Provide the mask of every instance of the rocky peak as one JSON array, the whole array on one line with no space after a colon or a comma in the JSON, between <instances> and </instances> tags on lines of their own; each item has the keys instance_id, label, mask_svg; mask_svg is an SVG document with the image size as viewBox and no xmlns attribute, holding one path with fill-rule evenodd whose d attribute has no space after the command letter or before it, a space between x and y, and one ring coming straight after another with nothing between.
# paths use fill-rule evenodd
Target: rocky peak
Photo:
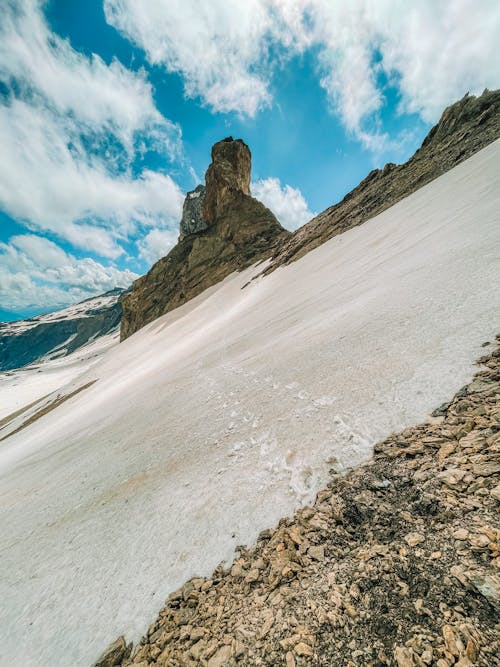
<instances>
[{"instance_id":1,"label":"rocky peak","mask_svg":"<svg viewBox=\"0 0 500 667\"><path fill-rule=\"evenodd\" d=\"M250 196L251 153L249 147L240 139L234 140L231 136L213 145L211 153L212 161L207 170L205 178L206 184L206 193L203 210L203 217L208 225L213 224L221 215L239 193Z\"/></svg>"},{"instance_id":2,"label":"rocky peak","mask_svg":"<svg viewBox=\"0 0 500 667\"><path fill-rule=\"evenodd\" d=\"M146 275L137 280L132 291L124 300L121 336L123 340L149 322L196 296L209 287L219 282L231 273L270 256L276 243L289 235L281 226L272 212L250 195L251 152L242 140L228 137L213 146L211 154L212 160L206 172L206 186L200 185L186 196L180 228L179 241L166 257L159 260Z\"/></svg>"}]
</instances>

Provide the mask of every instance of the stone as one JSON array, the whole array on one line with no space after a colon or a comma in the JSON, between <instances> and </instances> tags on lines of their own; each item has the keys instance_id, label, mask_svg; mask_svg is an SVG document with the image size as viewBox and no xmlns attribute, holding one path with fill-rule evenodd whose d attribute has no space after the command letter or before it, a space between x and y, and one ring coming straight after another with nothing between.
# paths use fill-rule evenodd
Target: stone
<instances>
[{"instance_id":1,"label":"stone","mask_svg":"<svg viewBox=\"0 0 500 667\"><path fill-rule=\"evenodd\" d=\"M499 484L490 490L490 494L493 498L499 502L500 502L500 484Z\"/></svg>"},{"instance_id":2,"label":"stone","mask_svg":"<svg viewBox=\"0 0 500 667\"><path fill-rule=\"evenodd\" d=\"M303 642L299 642L294 648L295 653L299 656L312 656L314 653L312 647L307 644Z\"/></svg>"},{"instance_id":3,"label":"stone","mask_svg":"<svg viewBox=\"0 0 500 667\"><path fill-rule=\"evenodd\" d=\"M185 198L180 226L180 240L191 234L194 234L206 230L208 226L207 222L203 219L203 210L205 198L205 186L199 184L194 190L187 193Z\"/></svg>"},{"instance_id":4,"label":"stone","mask_svg":"<svg viewBox=\"0 0 500 667\"><path fill-rule=\"evenodd\" d=\"M404 536L404 540L406 541L409 546L413 547L424 542L425 541L425 537L418 533L414 532L412 533L408 533L408 534Z\"/></svg>"},{"instance_id":5,"label":"stone","mask_svg":"<svg viewBox=\"0 0 500 667\"><path fill-rule=\"evenodd\" d=\"M463 528L459 528L461 529L456 530L453 534L454 539L461 541L462 541L466 540L469 534L467 530Z\"/></svg>"},{"instance_id":6,"label":"stone","mask_svg":"<svg viewBox=\"0 0 500 667\"><path fill-rule=\"evenodd\" d=\"M229 663L231 659L232 651L231 646L225 645L218 649L214 655L208 660L208 667L224 667Z\"/></svg>"},{"instance_id":7,"label":"stone","mask_svg":"<svg viewBox=\"0 0 500 667\"><path fill-rule=\"evenodd\" d=\"M324 561L325 556L324 551L324 546L310 546L307 552L310 557L318 561Z\"/></svg>"},{"instance_id":8,"label":"stone","mask_svg":"<svg viewBox=\"0 0 500 667\"><path fill-rule=\"evenodd\" d=\"M121 636L116 640L115 640L103 654L95 664L95 667L115 667L119 665L130 656L132 649L132 644L127 645L123 636Z\"/></svg>"},{"instance_id":9,"label":"stone","mask_svg":"<svg viewBox=\"0 0 500 667\"><path fill-rule=\"evenodd\" d=\"M413 652L411 648L399 646L394 649L394 657L396 661L398 667L414 667Z\"/></svg>"}]
</instances>

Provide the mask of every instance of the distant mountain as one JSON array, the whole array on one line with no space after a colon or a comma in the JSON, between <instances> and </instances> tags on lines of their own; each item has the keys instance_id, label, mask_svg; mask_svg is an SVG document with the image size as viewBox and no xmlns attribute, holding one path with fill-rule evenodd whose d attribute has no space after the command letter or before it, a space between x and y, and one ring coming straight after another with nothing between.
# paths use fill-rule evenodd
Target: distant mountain
<instances>
[{"instance_id":1,"label":"distant mountain","mask_svg":"<svg viewBox=\"0 0 500 667\"><path fill-rule=\"evenodd\" d=\"M0 323L0 370L5 371L23 367L36 361L56 358L68 355L77 349L101 336L119 328L122 312L121 299L127 290L116 288L99 296L93 297L59 311L13 322Z\"/></svg>"}]
</instances>

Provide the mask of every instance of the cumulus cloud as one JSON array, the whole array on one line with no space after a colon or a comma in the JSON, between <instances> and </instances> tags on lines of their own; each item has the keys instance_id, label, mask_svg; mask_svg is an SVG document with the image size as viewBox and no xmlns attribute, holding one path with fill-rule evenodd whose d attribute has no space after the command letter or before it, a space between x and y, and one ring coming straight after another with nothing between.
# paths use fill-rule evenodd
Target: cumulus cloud
<instances>
[{"instance_id":1,"label":"cumulus cloud","mask_svg":"<svg viewBox=\"0 0 500 667\"><path fill-rule=\"evenodd\" d=\"M179 234L178 230L166 229L152 229L141 239L137 243L140 258L144 260L147 264L151 265L159 259L165 256L172 247L176 244Z\"/></svg>"},{"instance_id":2,"label":"cumulus cloud","mask_svg":"<svg viewBox=\"0 0 500 667\"><path fill-rule=\"evenodd\" d=\"M154 105L151 87L143 72L132 72L116 61L108 65L95 55L88 57L73 50L68 41L51 32L44 19L41 3L36 0L6 0L0 27L0 77L8 91L0 100L0 142L2 146L0 165L0 206L13 217L23 222L32 230L49 231L72 244L109 258L115 258L124 252L120 243L144 227L155 226L166 227L177 223L182 204L182 193L170 176L145 170L138 175L132 174L130 166L134 158L146 147L172 157L179 157L182 147L179 128L161 115Z\"/></svg>"},{"instance_id":3,"label":"cumulus cloud","mask_svg":"<svg viewBox=\"0 0 500 667\"><path fill-rule=\"evenodd\" d=\"M284 227L291 231L296 229L310 220L315 214L311 212L305 199L300 190L287 184L282 187L278 178L271 177L252 183L252 194L261 201L273 212Z\"/></svg>"},{"instance_id":4,"label":"cumulus cloud","mask_svg":"<svg viewBox=\"0 0 500 667\"><path fill-rule=\"evenodd\" d=\"M401 96L401 111L418 113L425 121L435 122L442 108L468 92L479 93L485 87L494 88L500 86L500 5L494 0L484 0L480 5L474 0L425 0L413 5L394 0L255 0L238 3L215 0L205 7L195 0L153 0L144 4L138 0L104 0L106 20L143 49L149 61L183 75L187 95L198 96L215 111L235 111L252 116L261 107L271 102L272 77L277 67L286 66L287 59L310 48L317 58L318 77L332 107L349 131L371 150L381 150L388 138L379 127L378 115L385 102L383 80L395 86Z\"/></svg>"},{"instance_id":5,"label":"cumulus cloud","mask_svg":"<svg viewBox=\"0 0 500 667\"><path fill-rule=\"evenodd\" d=\"M13 236L8 243L0 243L0 283L1 305L3 309L16 311L43 307L49 310L65 306L116 287L127 287L139 276L129 270L120 270L113 266L106 266L91 258L77 259L52 241L46 238L31 234Z\"/></svg>"}]
</instances>

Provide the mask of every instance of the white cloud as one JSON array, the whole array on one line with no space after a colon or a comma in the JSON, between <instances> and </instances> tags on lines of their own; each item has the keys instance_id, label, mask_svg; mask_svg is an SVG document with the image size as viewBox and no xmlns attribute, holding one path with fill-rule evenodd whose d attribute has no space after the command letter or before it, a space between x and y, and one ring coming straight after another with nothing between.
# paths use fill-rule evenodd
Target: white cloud
<instances>
[{"instance_id":1,"label":"white cloud","mask_svg":"<svg viewBox=\"0 0 500 667\"><path fill-rule=\"evenodd\" d=\"M180 148L180 132L178 127L162 116L156 108L152 96L152 90L144 72L132 72L116 60L107 65L96 53L88 57L74 50L68 41L51 32L44 19L41 8L44 3L39 0L7 0L2 13L0 48L0 78L6 81L15 81L19 96L30 100L36 107L48 106L59 114L70 115L77 118L79 123L91 129L113 134L130 150L144 132L157 139L156 148L163 151L177 152Z\"/></svg>"},{"instance_id":2,"label":"white cloud","mask_svg":"<svg viewBox=\"0 0 500 667\"><path fill-rule=\"evenodd\" d=\"M9 93L0 103L0 142L2 149L0 164L0 206L8 213L34 230L51 232L75 246L113 259L124 252L120 244L142 227L177 225L182 205L182 193L170 176L146 170L137 176L131 174L130 163L145 146L171 157L179 157L181 150L180 129L161 115L154 105L151 88L143 72L131 72L115 61L108 66L97 56L87 57L73 50L68 42L51 32L44 19L40 3L34 0L7 1L0 26L0 77L9 88Z\"/></svg>"},{"instance_id":3,"label":"white cloud","mask_svg":"<svg viewBox=\"0 0 500 667\"><path fill-rule=\"evenodd\" d=\"M300 190L287 184L282 187L278 178L268 178L252 183L252 195L261 201L273 212L284 227L291 231L296 229L312 219L315 214L310 211L307 203Z\"/></svg>"},{"instance_id":4,"label":"white cloud","mask_svg":"<svg viewBox=\"0 0 500 667\"><path fill-rule=\"evenodd\" d=\"M435 122L443 108L467 92L480 93L484 87L497 88L500 84L500 6L496 0L485 0L479 4L474 0L423 0L416 4L402 3L398 0L253 0L239 3L216 0L205 6L194 0L155 0L145 3L135 0L105 0L106 20L144 49L149 60L183 76L187 95L197 95L216 111L236 111L252 116L261 106L269 104L273 72L290 57L310 47L318 54L317 64L319 80L333 108L349 131L371 150L380 150L388 139L376 121L385 101L381 74L399 89L402 110L417 113L426 121Z\"/></svg>"},{"instance_id":5,"label":"white cloud","mask_svg":"<svg viewBox=\"0 0 500 667\"><path fill-rule=\"evenodd\" d=\"M178 230L166 229L152 229L146 236L138 241L137 244L139 251L139 257L145 261L150 266L159 259L165 256L168 252L177 242L179 233Z\"/></svg>"},{"instance_id":6,"label":"white cloud","mask_svg":"<svg viewBox=\"0 0 500 667\"><path fill-rule=\"evenodd\" d=\"M162 64L170 71L181 73L184 79L186 94L191 97L200 95L206 104L219 111L238 111L253 116L259 107L269 102L270 98L266 82L257 70L263 55L265 38L272 25L272 18L265 3L260 0L248 0L244 2L230 3L225 0L213 0L209 3L179 0L150 0L147 4L126 0L104 0L106 20L144 49L150 62L156 64Z\"/></svg>"},{"instance_id":7,"label":"white cloud","mask_svg":"<svg viewBox=\"0 0 500 667\"><path fill-rule=\"evenodd\" d=\"M48 310L56 309L106 291L118 286L126 288L139 276L129 270L120 270L113 266L105 266L90 258L78 259L66 252L58 245L46 238L30 234L13 236L8 243L0 243L0 285L1 305L3 309L14 311L42 307Z\"/></svg>"}]
</instances>

